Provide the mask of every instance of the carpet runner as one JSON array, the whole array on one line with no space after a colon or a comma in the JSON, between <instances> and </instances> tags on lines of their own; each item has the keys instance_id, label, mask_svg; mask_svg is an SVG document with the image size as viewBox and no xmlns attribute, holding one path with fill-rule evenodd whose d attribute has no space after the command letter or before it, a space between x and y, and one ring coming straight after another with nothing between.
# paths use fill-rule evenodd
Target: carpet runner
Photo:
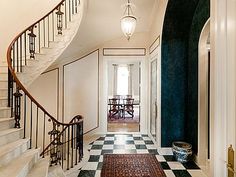
<instances>
[{"instance_id":1,"label":"carpet runner","mask_svg":"<svg viewBox=\"0 0 236 177\"><path fill-rule=\"evenodd\" d=\"M102 169L101 173L101 177L166 177L166 176L161 166L157 160L154 154L105 154L104 156Z\"/></svg>"}]
</instances>

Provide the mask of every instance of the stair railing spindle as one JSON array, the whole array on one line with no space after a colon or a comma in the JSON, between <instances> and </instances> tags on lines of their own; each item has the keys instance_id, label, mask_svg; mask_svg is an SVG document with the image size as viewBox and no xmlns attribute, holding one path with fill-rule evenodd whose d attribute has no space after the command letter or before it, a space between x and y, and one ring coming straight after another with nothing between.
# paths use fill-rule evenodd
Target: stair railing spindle
<instances>
[{"instance_id":1,"label":"stair railing spindle","mask_svg":"<svg viewBox=\"0 0 236 177\"><path fill-rule=\"evenodd\" d=\"M27 36L25 31L24 33L24 47L25 61L25 66L27 66L27 60L26 62L27 58Z\"/></svg>"},{"instance_id":2,"label":"stair railing spindle","mask_svg":"<svg viewBox=\"0 0 236 177\"><path fill-rule=\"evenodd\" d=\"M45 149L45 143L46 129L46 124L45 126L46 122L46 115L44 112L43 125L43 152ZM43 154L43 159L45 155L46 154Z\"/></svg>"},{"instance_id":3,"label":"stair railing spindle","mask_svg":"<svg viewBox=\"0 0 236 177\"><path fill-rule=\"evenodd\" d=\"M70 149L70 141L69 143L70 137L70 125L68 128L68 132L67 137L68 135L67 140L67 170L69 170L69 155L70 151L69 153Z\"/></svg>"},{"instance_id":4,"label":"stair railing spindle","mask_svg":"<svg viewBox=\"0 0 236 177\"><path fill-rule=\"evenodd\" d=\"M24 94L24 136L23 137L25 140L26 136L26 114L27 108L26 110L27 106L27 102L26 104L27 100L26 97L27 99L26 94Z\"/></svg>"},{"instance_id":5,"label":"stair railing spindle","mask_svg":"<svg viewBox=\"0 0 236 177\"><path fill-rule=\"evenodd\" d=\"M36 147L35 147L37 150L38 146L38 108L37 106L36 115L36 136L35 134L36 138L35 136L36 140Z\"/></svg>"}]
</instances>

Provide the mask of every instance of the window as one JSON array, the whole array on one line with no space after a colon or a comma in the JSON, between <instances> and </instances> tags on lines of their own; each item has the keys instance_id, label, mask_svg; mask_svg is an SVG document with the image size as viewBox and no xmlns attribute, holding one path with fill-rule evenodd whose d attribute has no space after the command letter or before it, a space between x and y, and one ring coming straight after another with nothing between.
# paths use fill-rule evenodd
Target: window
<instances>
[{"instance_id":1,"label":"window","mask_svg":"<svg viewBox=\"0 0 236 177\"><path fill-rule=\"evenodd\" d=\"M128 67L126 66L118 66L117 73L117 95L128 95L129 79L129 74Z\"/></svg>"}]
</instances>

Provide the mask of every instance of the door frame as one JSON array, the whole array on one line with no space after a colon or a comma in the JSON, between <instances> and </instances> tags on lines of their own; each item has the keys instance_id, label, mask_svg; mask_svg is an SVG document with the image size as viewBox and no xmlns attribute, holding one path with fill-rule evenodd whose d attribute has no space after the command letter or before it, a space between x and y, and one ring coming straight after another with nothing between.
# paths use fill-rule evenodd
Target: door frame
<instances>
[{"instance_id":1,"label":"door frame","mask_svg":"<svg viewBox=\"0 0 236 177\"><path fill-rule=\"evenodd\" d=\"M141 70L141 83L140 102L140 127L139 132L142 133L146 134L147 132L147 121L146 117L147 108L146 104L147 102L146 97L147 99L147 94L146 89L147 91L146 84L147 86L146 79L146 56L103 56L104 66L103 65L104 71L104 87L103 91L104 95L103 98L104 102L104 106L103 110L107 113L107 109L108 99L107 101L108 95L108 71L108 62L122 63L129 62L140 62ZM106 118L102 118L105 125L103 126L106 126L106 132L108 132L107 120L107 116L104 117Z\"/></svg>"},{"instance_id":2,"label":"door frame","mask_svg":"<svg viewBox=\"0 0 236 177\"><path fill-rule=\"evenodd\" d=\"M161 146L161 69L160 64L161 66L160 55L160 47L158 47L150 54L149 65L149 99L150 97L149 101L148 106L149 104L149 115L148 113L149 121L149 135L151 135L152 141L153 139L155 143L158 148L162 147ZM151 62L156 59L157 61L157 106L158 114L157 112L156 131L156 139L153 138L150 132L150 128L151 110L150 98L151 94Z\"/></svg>"},{"instance_id":3,"label":"door frame","mask_svg":"<svg viewBox=\"0 0 236 177\"><path fill-rule=\"evenodd\" d=\"M213 87L211 91L212 96L211 101L211 123L211 169L211 176L218 177L227 177L227 150L230 144L232 144L234 150L236 146L236 130L235 132L236 122L235 118L236 116L236 60L235 62L236 54L236 25L235 21L236 11L236 0L211 0L211 66L213 66L213 70L211 72L212 79L211 84Z\"/></svg>"},{"instance_id":4,"label":"door frame","mask_svg":"<svg viewBox=\"0 0 236 177\"><path fill-rule=\"evenodd\" d=\"M208 39L210 32L210 19L208 19L204 26L200 35L199 45L198 50L199 48L198 69L198 146L197 163L201 166L208 166L207 161L208 163L208 110L208 97L209 99L208 90L208 85L210 88L210 84L208 81L208 75L209 73L208 68L209 70L208 65L210 65L210 63L208 63L208 54L209 50L207 44Z\"/></svg>"}]
</instances>

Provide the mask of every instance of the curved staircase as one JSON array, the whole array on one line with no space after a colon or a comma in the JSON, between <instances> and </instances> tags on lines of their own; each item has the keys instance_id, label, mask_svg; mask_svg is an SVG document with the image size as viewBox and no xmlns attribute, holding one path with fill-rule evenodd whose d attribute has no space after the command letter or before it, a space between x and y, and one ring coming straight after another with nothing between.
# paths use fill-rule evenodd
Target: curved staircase
<instances>
[{"instance_id":1,"label":"curved staircase","mask_svg":"<svg viewBox=\"0 0 236 177\"><path fill-rule=\"evenodd\" d=\"M83 154L83 119L81 115L76 116L68 123L63 123L56 119L28 92L27 87L43 72L59 57L70 43L76 34L82 18L83 12L83 1L75 0L62 0L56 7L42 18L33 24L17 36L13 40L8 49L7 56L8 65L0 64L0 177L36 177L59 176L64 176L63 170L68 170L76 165L82 160ZM54 166L57 171L50 174L50 166Z\"/></svg>"}]
</instances>

